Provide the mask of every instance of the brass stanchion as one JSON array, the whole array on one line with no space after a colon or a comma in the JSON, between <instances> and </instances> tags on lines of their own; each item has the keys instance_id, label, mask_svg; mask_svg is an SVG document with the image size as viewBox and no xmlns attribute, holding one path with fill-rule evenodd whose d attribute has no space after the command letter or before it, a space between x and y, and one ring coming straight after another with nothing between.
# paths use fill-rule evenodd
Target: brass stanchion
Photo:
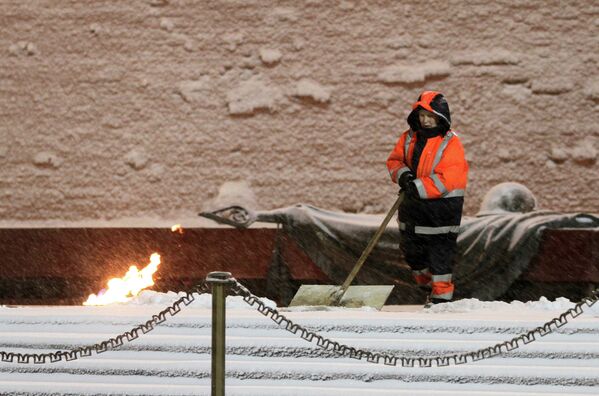
<instances>
[{"instance_id":1,"label":"brass stanchion","mask_svg":"<svg viewBox=\"0 0 599 396\"><path fill-rule=\"evenodd\" d=\"M212 289L212 340L211 361L212 365L211 370L211 396L225 396L225 341L226 325L225 321L226 317L226 299L228 286L234 283L230 272L210 272L206 279L206 283L210 284Z\"/></svg>"}]
</instances>

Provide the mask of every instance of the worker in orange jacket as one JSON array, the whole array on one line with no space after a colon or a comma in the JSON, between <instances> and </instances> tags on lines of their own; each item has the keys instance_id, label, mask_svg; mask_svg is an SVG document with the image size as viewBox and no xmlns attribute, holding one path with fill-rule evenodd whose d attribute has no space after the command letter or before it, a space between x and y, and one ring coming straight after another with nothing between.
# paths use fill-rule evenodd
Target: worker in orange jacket
<instances>
[{"instance_id":1,"label":"worker in orange jacket","mask_svg":"<svg viewBox=\"0 0 599 396\"><path fill-rule=\"evenodd\" d=\"M457 239L462 213L468 170L463 147L457 135L451 128L451 119L448 103L441 93L433 91L425 91L420 95L407 119L410 128L402 134L387 160L387 165L392 181L398 184L404 193L404 199L399 209L400 247L406 261L411 267L414 279L419 286L432 289L429 298L429 305L449 301L453 298L454 286L452 279L452 269L457 247Z\"/></svg>"}]
</instances>

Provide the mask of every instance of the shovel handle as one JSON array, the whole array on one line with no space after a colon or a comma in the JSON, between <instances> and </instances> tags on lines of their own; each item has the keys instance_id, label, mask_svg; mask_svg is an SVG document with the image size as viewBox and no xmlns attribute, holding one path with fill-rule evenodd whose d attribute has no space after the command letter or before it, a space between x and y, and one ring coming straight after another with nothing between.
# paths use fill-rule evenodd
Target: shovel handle
<instances>
[{"instance_id":1,"label":"shovel handle","mask_svg":"<svg viewBox=\"0 0 599 396\"><path fill-rule=\"evenodd\" d=\"M360 257L352 270L341 287L341 293L344 294L347 289L352 282L376 244L385 230L387 225L394 214L398 209L404 197L404 193L400 192L398 197L395 202L392 208L390 209L382 223L376 232L371 239L368 245Z\"/></svg>"}]
</instances>

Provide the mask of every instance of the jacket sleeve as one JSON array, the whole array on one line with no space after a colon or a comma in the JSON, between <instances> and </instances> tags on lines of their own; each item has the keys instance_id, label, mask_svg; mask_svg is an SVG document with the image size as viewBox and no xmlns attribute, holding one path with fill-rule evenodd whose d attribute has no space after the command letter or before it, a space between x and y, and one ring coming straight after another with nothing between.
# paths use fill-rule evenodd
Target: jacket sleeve
<instances>
[{"instance_id":1,"label":"jacket sleeve","mask_svg":"<svg viewBox=\"0 0 599 396\"><path fill-rule=\"evenodd\" d=\"M463 196L467 185L468 167L463 147L458 137L454 136L450 140L446 148L443 152L441 159L430 176L422 176L414 181L421 199L435 199L449 197Z\"/></svg>"},{"instance_id":2,"label":"jacket sleeve","mask_svg":"<svg viewBox=\"0 0 599 396\"><path fill-rule=\"evenodd\" d=\"M392 182L397 183L400 176L404 173L411 170L407 165L406 156L404 152L405 151L404 147L408 131L405 131L400 137L391 153L388 158L386 163Z\"/></svg>"}]
</instances>

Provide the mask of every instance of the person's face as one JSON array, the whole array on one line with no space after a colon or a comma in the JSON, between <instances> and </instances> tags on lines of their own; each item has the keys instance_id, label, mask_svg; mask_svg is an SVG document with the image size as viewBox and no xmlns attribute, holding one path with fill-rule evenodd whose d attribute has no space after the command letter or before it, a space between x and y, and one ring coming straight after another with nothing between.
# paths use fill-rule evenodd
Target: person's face
<instances>
[{"instance_id":1,"label":"person's face","mask_svg":"<svg viewBox=\"0 0 599 396\"><path fill-rule=\"evenodd\" d=\"M421 109L418 114L419 118L420 125L424 128L432 128L438 126L438 116L433 113L428 111L424 109Z\"/></svg>"}]
</instances>

